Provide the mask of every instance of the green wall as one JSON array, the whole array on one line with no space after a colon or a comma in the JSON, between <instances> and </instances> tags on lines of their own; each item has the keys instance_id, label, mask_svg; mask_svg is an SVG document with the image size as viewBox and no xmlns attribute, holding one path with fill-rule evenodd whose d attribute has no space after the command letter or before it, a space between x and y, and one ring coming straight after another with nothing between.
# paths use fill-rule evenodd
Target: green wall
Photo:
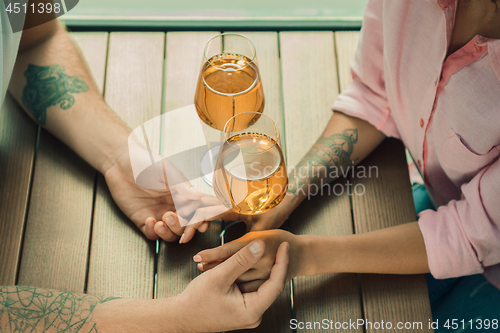
<instances>
[{"instance_id":1,"label":"green wall","mask_svg":"<svg viewBox=\"0 0 500 333\"><path fill-rule=\"evenodd\" d=\"M69 25L80 26L167 27L186 28L254 28L258 29L275 28L291 29L296 28L355 28L360 26L363 13L367 0L267 0L239 1L224 1L190 0L183 1L155 0L132 1L128 0L80 0L79 4L69 13L63 16L63 20Z\"/></svg>"}]
</instances>

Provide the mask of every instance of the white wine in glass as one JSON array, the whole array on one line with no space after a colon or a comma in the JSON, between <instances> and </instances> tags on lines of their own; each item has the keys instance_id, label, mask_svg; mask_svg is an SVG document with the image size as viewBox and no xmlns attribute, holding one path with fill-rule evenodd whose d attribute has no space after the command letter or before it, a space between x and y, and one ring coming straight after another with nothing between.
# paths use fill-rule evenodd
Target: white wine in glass
<instances>
[{"instance_id":1,"label":"white wine in glass","mask_svg":"<svg viewBox=\"0 0 500 333\"><path fill-rule=\"evenodd\" d=\"M247 117L257 112L247 112L236 115L228 121L223 132L223 141L217 161L213 183L216 196L227 208L235 212L246 215L255 215L263 213L277 206L283 199L286 193L288 181L284 157L281 147L278 129L272 119L266 116L259 117L255 123L244 129L237 129L238 117Z\"/></svg>"},{"instance_id":2,"label":"white wine in glass","mask_svg":"<svg viewBox=\"0 0 500 333\"><path fill-rule=\"evenodd\" d=\"M195 96L195 104L199 117L208 125L218 130L223 130L226 123L230 118L240 113L250 111L256 112L255 119L249 119L247 126L257 119L264 108L265 102L263 89L258 67L255 48L249 39L237 34L223 34L213 37L207 44L205 48L203 62L197 85Z\"/></svg>"}]
</instances>

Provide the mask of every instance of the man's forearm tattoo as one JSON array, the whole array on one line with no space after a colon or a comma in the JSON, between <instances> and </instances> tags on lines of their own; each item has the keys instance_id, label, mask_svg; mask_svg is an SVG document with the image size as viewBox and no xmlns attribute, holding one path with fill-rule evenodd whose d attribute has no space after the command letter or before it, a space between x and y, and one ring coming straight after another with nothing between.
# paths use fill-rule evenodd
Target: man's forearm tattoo
<instances>
[{"instance_id":1,"label":"man's forearm tattoo","mask_svg":"<svg viewBox=\"0 0 500 333\"><path fill-rule=\"evenodd\" d=\"M295 168L289 180L288 193L295 194L307 184L313 184L318 185L332 181L339 176L339 173L344 173L353 167L354 161L350 158L354 148L354 144L358 141L358 134L357 129L346 129L340 134L334 134L328 137L321 137L299 163Z\"/></svg>"},{"instance_id":2,"label":"man's forearm tattoo","mask_svg":"<svg viewBox=\"0 0 500 333\"><path fill-rule=\"evenodd\" d=\"M64 110L71 108L75 102L74 93L80 93L88 91L89 87L82 78L81 76L71 76L64 73L65 67L57 64L46 66L40 66L29 64L27 69L24 73L27 83L23 90L22 101L24 105L31 113L36 120L42 125L46 125L47 110L50 106L59 105Z\"/></svg>"},{"instance_id":3,"label":"man's forearm tattoo","mask_svg":"<svg viewBox=\"0 0 500 333\"><path fill-rule=\"evenodd\" d=\"M0 332L24 333L33 332L89 333L97 333L96 323L92 323L92 313L97 305L115 299L111 298L101 299L93 296L85 295L80 295L69 292L56 292L45 289L32 287L12 286L10 287L0 287Z\"/></svg>"}]
</instances>

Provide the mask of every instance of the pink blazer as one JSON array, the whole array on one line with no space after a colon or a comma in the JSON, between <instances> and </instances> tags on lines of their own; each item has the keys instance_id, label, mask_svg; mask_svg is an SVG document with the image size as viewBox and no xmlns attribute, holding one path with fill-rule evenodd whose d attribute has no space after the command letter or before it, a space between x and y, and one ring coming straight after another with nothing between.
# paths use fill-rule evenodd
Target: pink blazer
<instances>
[{"instance_id":1,"label":"pink blazer","mask_svg":"<svg viewBox=\"0 0 500 333\"><path fill-rule=\"evenodd\" d=\"M415 160L433 198L439 207L437 211L427 210L419 214L419 225L425 241L431 273L438 279L482 273L500 289L500 44L500 40L477 36L465 46L446 58L448 46L455 19L456 0L369 0L364 17L359 46L352 67L353 81L333 104L333 109L368 121L388 136L400 138Z\"/></svg>"}]
</instances>

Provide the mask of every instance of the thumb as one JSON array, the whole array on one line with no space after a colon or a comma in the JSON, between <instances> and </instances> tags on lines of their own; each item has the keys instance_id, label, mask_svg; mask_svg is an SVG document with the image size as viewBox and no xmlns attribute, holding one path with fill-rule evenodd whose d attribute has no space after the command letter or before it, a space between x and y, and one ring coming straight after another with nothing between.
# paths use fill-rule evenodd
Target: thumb
<instances>
[{"instance_id":1,"label":"thumb","mask_svg":"<svg viewBox=\"0 0 500 333\"><path fill-rule=\"evenodd\" d=\"M186 181L179 184L177 184L173 186L177 192L179 194L190 200L199 200L202 198L203 194L193 187L189 181Z\"/></svg>"},{"instance_id":2,"label":"thumb","mask_svg":"<svg viewBox=\"0 0 500 333\"><path fill-rule=\"evenodd\" d=\"M191 200L200 200L203 194L196 190L182 172L169 161L169 159L163 159L161 162L162 165L163 177L167 186L169 187L171 191L173 190L185 197Z\"/></svg>"},{"instance_id":3,"label":"thumb","mask_svg":"<svg viewBox=\"0 0 500 333\"><path fill-rule=\"evenodd\" d=\"M262 257L265 251L265 243L261 240L255 240L237 252L231 257L213 269L213 274L218 274L224 287L231 287L239 276L246 272L256 264Z\"/></svg>"}]
</instances>

